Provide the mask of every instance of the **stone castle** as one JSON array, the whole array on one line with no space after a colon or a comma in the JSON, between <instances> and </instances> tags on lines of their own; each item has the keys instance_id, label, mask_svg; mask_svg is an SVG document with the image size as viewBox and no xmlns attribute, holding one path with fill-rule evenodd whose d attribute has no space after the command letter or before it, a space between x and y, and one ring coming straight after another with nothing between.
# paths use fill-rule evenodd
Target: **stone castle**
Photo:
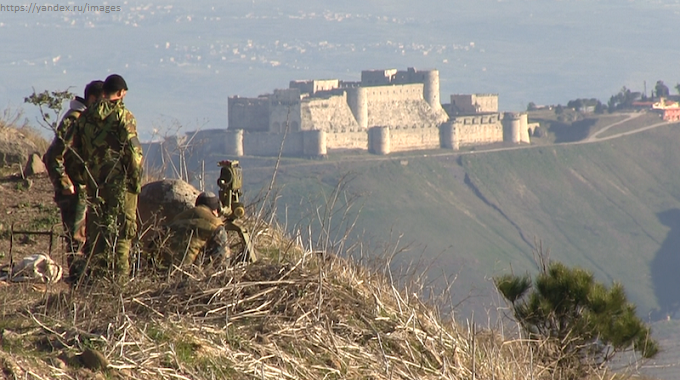
<instances>
[{"instance_id":1,"label":"stone castle","mask_svg":"<svg viewBox=\"0 0 680 380\"><path fill-rule=\"evenodd\" d=\"M418 70L409 67L405 72L394 69L361 71L361 81L323 80L291 81L288 89L281 89L253 98L234 96L228 98L228 129L204 130L189 134L194 141L203 143L201 151L234 157L247 156L277 156L281 150L284 156L318 157L326 155L329 151L362 150L381 155L393 152L443 148L457 150L462 147L502 142L529 143L532 126L528 125L526 113L498 112L498 94L451 95L449 104L441 104L440 99L438 70Z\"/></svg>"}]
</instances>

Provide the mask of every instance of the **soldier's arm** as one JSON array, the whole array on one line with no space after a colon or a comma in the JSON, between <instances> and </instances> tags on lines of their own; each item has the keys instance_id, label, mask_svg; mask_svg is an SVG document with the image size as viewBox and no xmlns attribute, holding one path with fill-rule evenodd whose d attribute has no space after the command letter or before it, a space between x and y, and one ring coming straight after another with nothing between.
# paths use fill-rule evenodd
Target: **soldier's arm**
<instances>
[{"instance_id":1,"label":"soldier's arm","mask_svg":"<svg viewBox=\"0 0 680 380\"><path fill-rule=\"evenodd\" d=\"M64 163L64 155L70 144L70 139L73 135L72 128L73 130L76 118L71 116L67 116L62 120L55 133L55 137L43 157L43 161L45 165L51 180L56 191L63 192L73 189L73 184L71 180L67 175Z\"/></svg>"},{"instance_id":2,"label":"soldier's arm","mask_svg":"<svg viewBox=\"0 0 680 380\"><path fill-rule=\"evenodd\" d=\"M83 153L84 149L83 144L83 139L85 135L85 131L84 126L86 122L86 116L84 115L75 121L73 128L69 129L71 133L68 137L70 144L69 148L75 157L79 165L79 174L78 178L74 179L80 185L85 185L90 177L88 174L84 160Z\"/></svg>"},{"instance_id":3,"label":"soldier's arm","mask_svg":"<svg viewBox=\"0 0 680 380\"><path fill-rule=\"evenodd\" d=\"M125 143L125 150L124 154L126 163L129 191L138 194L141 190L142 175L143 155L142 147L138 137L135 117L129 111L125 111L122 120L124 128L120 129L124 132L123 140Z\"/></svg>"},{"instance_id":4,"label":"soldier's arm","mask_svg":"<svg viewBox=\"0 0 680 380\"><path fill-rule=\"evenodd\" d=\"M207 257L214 259L226 259L230 257L230 251L228 241L228 236L224 226L219 226L215 231L207 243L205 252Z\"/></svg>"}]
</instances>

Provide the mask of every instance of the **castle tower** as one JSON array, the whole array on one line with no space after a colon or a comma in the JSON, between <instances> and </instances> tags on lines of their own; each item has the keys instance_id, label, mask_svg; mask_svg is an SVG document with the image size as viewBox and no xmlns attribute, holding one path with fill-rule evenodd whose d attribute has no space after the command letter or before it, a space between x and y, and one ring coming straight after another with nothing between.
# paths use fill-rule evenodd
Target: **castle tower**
<instances>
[{"instance_id":1,"label":"castle tower","mask_svg":"<svg viewBox=\"0 0 680 380\"><path fill-rule=\"evenodd\" d=\"M390 135L390 131L388 127L373 127L368 130L368 147L369 153L380 155L386 155L390 153L391 149Z\"/></svg>"},{"instance_id":2,"label":"castle tower","mask_svg":"<svg viewBox=\"0 0 680 380\"><path fill-rule=\"evenodd\" d=\"M225 153L227 156L240 157L244 156L243 143L243 139L244 131L241 129L232 131L227 130L225 138Z\"/></svg>"},{"instance_id":3,"label":"castle tower","mask_svg":"<svg viewBox=\"0 0 680 380\"><path fill-rule=\"evenodd\" d=\"M460 141L457 135L456 122L454 119L443 124L442 125L440 131L440 137L441 139L440 144L442 148L455 150L459 150L460 146Z\"/></svg>"},{"instance_id":4,"label":"castle tower","mask_svg":"<svg viewBox=\"0 0 680 380\"><path fill-rule=\"evenodd\" d=\"M526 143L530 144L530 139L528 125L528 115L526 112L522 112L521 114L520 112L520 142Z\"/></svg>"},{"instance_id":5,"label":"castle tower","mask_svg":"<svg viewBox=\"0 0 680 380\"><path fill-rule=\"evenodd\" d=\"M503 127L503 141L507 142L518 143L520 142L521 117L519 113L511 112L505 112L504 114L502 123Z\"/></svg>"},{"instance_id":6,"label":"castle tower","mask_svg":"<svg viewBox=\"0 0 680 380\"><path fill-rule=\"evenodd\" d=\"M303 155L309 157L324 157L327 153L326 136L326 132L319 130L310 130L302 132L303 136Z\"/></svg>"},{"instance_id":7,"label":"castle tower","mask_svg":"<svg viewBox=\"0 0 680 380\"><path fill-rule=\"evenodd\" d=\"M434 69L433 70L423 71L423 96L425 101L430 105L433 110L437 110L441 109L440 92L439 74L438 70Z\"/></svg>"},{"instance_id":8,"label":"castle tower","mask_svg":"<svg viewBox=\"0 0 680 380\"><path fill-rule=\"evenodd\" d=\"M360 87L347 89L347 101L350 108L358 124L360 129L368 129L368 99L367 92L366 88Z\"/></svg>"}]
</instances>

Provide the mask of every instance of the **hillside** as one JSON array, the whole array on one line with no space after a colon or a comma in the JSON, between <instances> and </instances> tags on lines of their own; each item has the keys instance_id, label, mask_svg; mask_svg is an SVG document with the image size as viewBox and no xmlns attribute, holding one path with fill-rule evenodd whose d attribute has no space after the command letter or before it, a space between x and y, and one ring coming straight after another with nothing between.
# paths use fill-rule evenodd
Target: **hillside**
<instances>
[{"instance_id":1,"label":"hillside","mask_svg":"<svg viewBox=\"0 0 680 380\"><path fill-rule=\"evenodd\" d=\"M318 238L322 227L315 220L325 212L335 188L342 188L342 195L333 206L336 212L333 228L338 240L352 226L347 243L361 243L365 255L392 249L383 242L400 240L402 249L394 260L396 271L413 261L430 267L431 285L441 288L453 280L451 304L459 315L484 315L500 306L489 278L500 273L535 271L532 248L537 239L551 251L551 258L592 270L598 279L607 283L621 281L642 317L654 321L678 318L680 280L674 273L680 262L678 237L680 230L680 132L677 125L666 125L633 135L593 143L547 145L493 152L474 151L457 153L435 151L377 157L369 155L332 156L326 161L283 159L276 176L279 219L291 231L298 231L305 242L309 231ZM274 159L243 158L247 196L255 199L255 190L270 184ZM604 131L607 137L658 122L658 118L644 116ZM594 122L599 127L580 136L586 138L605 126ZM350 199L350 211L342 217L346 203L344 196Z\"/></svg>"},{"instance_id":2,"label":"hillside","mask_svg":"<svg viewBox=\"0 0 680 380\"><path fill-rule=\"evenodd\" d=\"M455 155L436 152L386 157L369 156L332 157L327 161L287 160L277 173L278 185L264 210L279 211L280 226L294 232L291 240L278 227L250 221L263 261L254 265L157 274L141 272L123 289L104 282L71 291L64 283L53 286L0 283L0 369L6 378L243 378L373 378L540 378L548 373L534 361L526 341L491 321L502 314L500 302L488 300L488 276L509 270L522 271L532 266L530 234L547 232L537 227L560 212L558 221L570 217L549 195L561 188L565 203L574 202L575 195L562 183L565 171L591 177L589 160L619 160L616 149L588 148L617 143L618 139L606 143ZM48 180L43 175L26 180L5 167L0 182L5 219L0 227L2 241L9 243L8 225L31 230L60 230ZM448 299L467 301L453 310L477 309L487 314L485 329L470 320L463 326L441 312L451 309ZM14 258L49 250L46 239L19 234L13 245ZM244 159L249 181L271 181L268 165L255 166L255 159ZM673 127L663 127L647 134L666 140L661 152L672 146ZM588 267L574 253L555 253L554 258ZM620 180L623 187L643 201L629 180ZM60 245L54 246L53 257L63 264ZM667 323L662 331L674 335L678 327ZM605 267L597 277L619 275ZM250 207L251 216L261 208L261 202ZM546 215L529 209L539 203ZM556 222L566 236L574 231ZM416 262L406 270L394 264ZM2 251L0 264L8 262L7 251ZM299 231L312 232L315 243ZM585 217L601 217L599 209ZM431 278L420 277L429 267ZM638 204L640 215L649 209ZM538 214L538 223L526 215ZM446 290L441 276L450 283ZM610 268L629 269L623 264Z\"/></svg>"},{"instance_id":3,"label":"hillside","mask_svg":"<svg viewBox=\"0 0 680 380\"><path fill-rule=\"evenodd\" d=\"M493 330L470 323L464 326L440 315L436 306L426 301L421 284L394 275L377 261L363 266L331 254L306 249L265 224L253 226L261 259L257 264L173 271L168 273L137 272L132 281L122 287L103 281L73 289L62 283L51 285L0 282L0 379L198 379L451 379L470 378L521 379L546 378L545 366L532 363L532 351L525 340L513 339L513 333L502 329ZM50 183L45 176L32 177L29 188L17 173L7 175L6 169L0 179L5 220L16 229L35 231L49 230L54 223L55 207L48 203ZM48 240L18 233L12 250L15 260L31 253L48 251ZM2 264L7 263L8 228L2 227ZM57 243L51 257L63 264L62 249Z\"/></svg>"},{"instance_id":4,"label":"hillside","mask_svg":"<svg viewBox=\"0 0 680 380\"><path fill-rule=\"evenodd\" d=\"M665 290L675 288L675 278L662 270L675 264L671 254L680 198L679 153L676 147L680 140L676 125L667 125L634 135L588 144L545 145L504 151L447 153L441 151L419 152L383 157L368 155L330 157L327 161L283 160L276 176L279 192L279 216L289 227L315 218L316 210L339 184L345 193L355 197L353 208L363 207L352 234L366 232L365 238L389 236L391 231L404 234L402 242L414 242L413 254L418 254L418 246L430 257L439 256L439 267L471 278L470 269L483 277L512 269L523 271L533 266L532 248L536 238L552 251L553 258L591 269L604 281L621 280L644 315L653 311L655 320L672 315L680 305L680 298ZM242 158L241 162L245 169L246 189L258 189L270 183L273 159ZM616 130L629 131L631 126L624 123L604 132L609 136ZM641 121L658 122L654 117L631 121L640 128Z\"/></svg>"}]
</instances>

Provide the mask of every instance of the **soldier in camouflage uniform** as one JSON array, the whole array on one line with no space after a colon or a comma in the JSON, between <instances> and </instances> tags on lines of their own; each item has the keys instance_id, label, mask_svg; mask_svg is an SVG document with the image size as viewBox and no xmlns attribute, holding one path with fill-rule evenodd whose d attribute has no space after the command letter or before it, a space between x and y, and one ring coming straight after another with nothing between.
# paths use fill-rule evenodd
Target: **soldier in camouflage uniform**
<instances>
[{"instance_id":1,"label":"soldier in camouflage uniform","mask_svg":"<svg viewBox=\"0 0 680 380\"><path fill-rule=\"evenodd\" d=\"M123 101L128 89L126 82L120 75L114 74L107 77L103 87L105 98L88 108L76 122L76 134L74 138L74 149L83 159L85 163L84 173L90 205L87 216L88 250L92 270L99 275L105 270L113 275L116 280L122 283L126 281L129 275L129 253L133 239L137 231L136 217L137 201L141 186L143 152L138 138L135 118L124 106Z\"/></svg>"},{"instance_id":2,"label":"soldier in camouflage uniform","mask_svg":"<svg viewBox=\"0 0 680 380\"><path fill-rule=\"evenodd\" d=\"M199 257L212 260L224 260L229 258L230 254L227 232L224 228L223 221L218 217L221 207L219 198L213 193L205 192L198 196L194 207L177 215L167 226L169 236L162 250L160 259L163 265L173 265L184 266L194 264Z\"/></svg>"},{"instance_id":3,"label":"soldier in camouflage uniform","mask_svg":"<svg viewBox=\"0 0 680 380\"><path fill-rule=\"evenodd\" d=\"M86 239L85 219L87 206L86 199L85 183L81 175L83 166L81 160L75 155L71 149L75 122L86 107L95 103L102 96L104 81L94 81L85 86L84 99L78 96L70 102L70 108L63 117L55 132L55 137L44 155L43 160L55 190L54 199L60 210L68 248L70 252L69 259L69 265L72 260L72 255L80 251Z\"/></svg>"}]
</instances>

